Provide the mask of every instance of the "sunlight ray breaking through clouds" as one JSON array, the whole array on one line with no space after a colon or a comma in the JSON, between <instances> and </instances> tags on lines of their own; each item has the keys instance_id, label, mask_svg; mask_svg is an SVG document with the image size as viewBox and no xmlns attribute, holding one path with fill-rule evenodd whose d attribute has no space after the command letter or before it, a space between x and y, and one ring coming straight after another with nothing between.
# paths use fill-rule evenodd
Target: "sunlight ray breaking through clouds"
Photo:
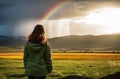
<instances>
[{"instance_id":1,"label":"sunlight ray breaking through clouds","mask_svg":"<svg viewBox=\"0 0 120 79\"><path fill-rule=\"evenodd\" d=\"M120 31L120 26L119 28L120 24L120 21L119 23L120 19L120 15L119 17L120 13L120 8L108 7L103 7L105 8L101 8L91 11L90 12L90 13L82 18L76 17L77 18L73 18L75 19L74 22L79 24L80 23L86 24L87 25L94 24L100 26L102 29L101 33L102 32L103 34L106 33L104 34L109 33L107 34L111 33L109 34L114 33L119 33Z\"/></svg>"}]
</instances>

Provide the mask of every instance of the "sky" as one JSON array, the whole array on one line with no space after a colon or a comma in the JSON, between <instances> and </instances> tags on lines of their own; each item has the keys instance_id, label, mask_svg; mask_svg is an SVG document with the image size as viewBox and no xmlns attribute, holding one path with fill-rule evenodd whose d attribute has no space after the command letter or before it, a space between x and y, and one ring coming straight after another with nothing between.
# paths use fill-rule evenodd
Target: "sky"
<instances>
[{"instance_id":1,"label":"sky","mask_svg":"<svg viewBox=\"0 0 120 79\"><path fill-rule=\"evenodd\" d=\"M0 0L0 35L11 36L27 36L31 33L33 29L36 24L42 24L45 26L46 30L47 34L46 32L48 38L63 36L70 35L86 35L90 34L94 35L109 34L116 33L120 33L120 9L120 1L118 0ZM58 6L58 10L56 7L56 10L51 13L51 17L49 13L49 17L43 21L44 16L50 12L56 5L61 5L59 4L64 3L64 5Z\"/></svg>"}]
</instances>

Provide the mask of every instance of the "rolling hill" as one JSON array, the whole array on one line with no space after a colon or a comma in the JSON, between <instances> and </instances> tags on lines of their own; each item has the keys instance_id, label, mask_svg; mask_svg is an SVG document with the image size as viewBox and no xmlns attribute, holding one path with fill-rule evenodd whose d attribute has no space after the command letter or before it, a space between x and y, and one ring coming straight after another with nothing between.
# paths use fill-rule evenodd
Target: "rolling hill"
<instances>
[{"instance_id":1,"label":"rolling hill","mask_svg":"<svg viewBox=\"0 0 120 79\"><path fill-rule=\"evenodd\" d=\"M48 40L50 43L53 49L115 49L113 50L118 49L120 49L120 34L111 34L109 35L101 35L97 36L91 35L85 35L81 36L77 35L73 35L60 37L57 37L49 39ZM26 42L25 37L20 37L4 36L0 36L0 46L11 47L16 47L14 48L20 47L24 47L25 43Z\"/></svg>"},{"instance_id":2,"label":"rolling hill","mask_svg":"<svg viewBox=\"0 0 120 79\"><path fill-rule=\"evenodd\" d=\"M61 48L66 49L64 48L69 49L120 49L120 35L104 35L98 36L88 35L82 36L72 35L70 36L59 37L55 38L49 39L49 41L51 44L53 48Z\"/></svg>"}]
</instances>

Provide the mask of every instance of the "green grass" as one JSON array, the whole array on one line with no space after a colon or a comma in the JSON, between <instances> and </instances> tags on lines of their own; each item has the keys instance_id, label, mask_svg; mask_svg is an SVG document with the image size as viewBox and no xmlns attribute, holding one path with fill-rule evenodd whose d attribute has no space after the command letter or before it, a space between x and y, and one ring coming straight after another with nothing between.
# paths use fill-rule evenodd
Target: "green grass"
<instances>
[{"instance_id":1,"label":"green grass","mask_svg":"<svg viewBox=\"0 0 120 79\"><path fill-rule=\"evenodd\" d=\"M57 79L64 76L70 75L74 75L89 76L95 78L93 79L97 79L104 76L115 73L116 72L120 71L120 60L105 60L107 61L102 60L98 61L94 60L53 60L53 68L54 66L52 73L47 76L47 79ZM21 59L0 59L0 79L5 79L3 78L10 79L27 79L27 78L24 73L23 60Z\"/></svg>"}]
</instances>

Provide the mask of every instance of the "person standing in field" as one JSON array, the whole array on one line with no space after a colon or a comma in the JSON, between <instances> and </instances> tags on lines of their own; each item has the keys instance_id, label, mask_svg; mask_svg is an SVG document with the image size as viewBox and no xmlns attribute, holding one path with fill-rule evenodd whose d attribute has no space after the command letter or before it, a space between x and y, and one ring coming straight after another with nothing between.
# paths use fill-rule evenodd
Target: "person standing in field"
<instances>
[{"instance_id":1,"label":"person standing in field","mask_svg":"<svg viewBox=\"0 0 120 79\"><path fill-rule=\"evenodd\" d=\"M49 44L45 35L45 31L44 26L40 25L36 25L33 31L29 37L28 36L28 41L27 41L25 46L24 49L24 54L23 58L24 62L25 73L28 77L30 79L46 79L47 74L51 73L52 69L52 65L51 52L51 48Z\"/></svg>"}]
</instances>

